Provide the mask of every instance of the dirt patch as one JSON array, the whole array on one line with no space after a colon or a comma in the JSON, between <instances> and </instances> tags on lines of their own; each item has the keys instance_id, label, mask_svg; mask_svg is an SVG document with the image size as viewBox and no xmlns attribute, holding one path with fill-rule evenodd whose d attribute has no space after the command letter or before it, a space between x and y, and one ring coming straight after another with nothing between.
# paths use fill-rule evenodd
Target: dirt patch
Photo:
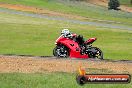
<instances>
[{"instance_id":1,"label":"dirt patch","mask_svg":"<svg viewBox=\"0 0 132 88\"><path fill-rule=\"evenodd\" d=\"M110 72L119 73L128 73L132 74L132 68L131 70L132 64L132 63L112 62L96 61L88 61L80 60L62 59L43 58L31 57L26 57L10 56L0 56L0 72L3 73L17 72L24 73L34 73L38 72L43 73L47 71L50 72L68 72L72 73L77 71L80 65L82 65L85 69L86 67L88 72L92 71L95 72L96 68L98 71L102 70L102 71L106 70Z\"/></svg>"},{"instance_id":2,"label":"dirt patch","mask_svg":"<svg viewBox=\"0 0 132 88\"><path fill-rule=\"evenodd\" d=\"M107 6L108 0L87 0L87 2L98 5L103 6Z\"/></svg>"},{"instance_id":3,"label":"dirt patch","mask_svg":"<svg viewBox=\"0 0 132 88\"><path fill-rule=\"evenodd\" d=\"M121 10L129 12L132 12L132 8L130 7L128 7L123 5L119 7L121 8Z\"/></svg>"}]
</instances>

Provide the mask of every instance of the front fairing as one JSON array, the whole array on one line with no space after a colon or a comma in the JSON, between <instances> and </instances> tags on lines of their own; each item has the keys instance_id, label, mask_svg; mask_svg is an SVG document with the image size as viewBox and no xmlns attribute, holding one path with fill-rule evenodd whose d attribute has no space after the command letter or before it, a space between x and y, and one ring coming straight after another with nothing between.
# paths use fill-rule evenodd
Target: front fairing
<instances>
[{"instance_id":1,"label":"front fairing","mask_svg":"<svg viewBox=\"0 0 132 88\"><path fill-rule=\"evenodd\" d=\"M62 44L69 48L71 50L76 51L80 51L80 48L77 42L75 42L75 41L68 38L60 37L61 38L57 39L56 43L57 45Z\"/></svg>"},{"instance_id":2,"label":"front fairing","mask_svg":"<svg viewBox=\"0 0 132 88\"><path fill-rule=\"evenodd\" d=\"M61 36L59 36L56 40L55 44L57 45L59 41L63 39L64 38L61 34Z\"/></svg>"}]
</instances>

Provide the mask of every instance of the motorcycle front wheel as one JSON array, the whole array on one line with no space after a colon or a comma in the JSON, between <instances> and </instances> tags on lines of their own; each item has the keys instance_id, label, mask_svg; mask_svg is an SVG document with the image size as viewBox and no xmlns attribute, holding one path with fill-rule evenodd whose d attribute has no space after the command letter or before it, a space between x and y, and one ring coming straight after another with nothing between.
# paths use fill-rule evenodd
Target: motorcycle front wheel
<instances>
[{"instance_id":1,"label":"motorcycle front wheel","mask_svg":"<svg viewBox=\"0 0 132 88\"><path fill-rule=\"evenodd\" d=\"M56 46L53 50L53 55L60 58L68 58L69 56L69 52L67 48L68 47L66 47L62 45L60 45Z\"/></svg>"}]
</instances>

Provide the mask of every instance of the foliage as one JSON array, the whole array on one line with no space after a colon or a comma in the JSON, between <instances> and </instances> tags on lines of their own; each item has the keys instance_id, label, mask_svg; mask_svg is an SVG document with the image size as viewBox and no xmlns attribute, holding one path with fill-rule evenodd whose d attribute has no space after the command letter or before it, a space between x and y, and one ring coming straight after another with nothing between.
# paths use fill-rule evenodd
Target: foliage
<instances>
[{"instance_id":1,"label":"foliage","mask_svg":"<svg viewBox=\"0 0 132 88\"><path fill-rule=\"evenodd\" d=\"M118 7L120 6L120 4L118 0L109 0L108 5L108 9L120 10L119 9Z\"/></svg>"}]
</instances>

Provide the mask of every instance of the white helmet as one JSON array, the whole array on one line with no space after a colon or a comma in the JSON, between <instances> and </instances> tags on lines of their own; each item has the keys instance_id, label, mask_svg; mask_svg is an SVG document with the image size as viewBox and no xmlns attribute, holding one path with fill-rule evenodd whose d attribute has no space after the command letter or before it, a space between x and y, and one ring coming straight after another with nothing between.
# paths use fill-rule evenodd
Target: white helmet
<instances>
[{"instance_id":1,"label":"white helmet","mask_svg":"<svg viewBox=\"0 0 132 88\"><path fill-rule=\"evenodd\" d=\"M61 32L61 34L66 35L70 34L70 31L67 29L63 29Z\"/></svg>"}]
</instances>

